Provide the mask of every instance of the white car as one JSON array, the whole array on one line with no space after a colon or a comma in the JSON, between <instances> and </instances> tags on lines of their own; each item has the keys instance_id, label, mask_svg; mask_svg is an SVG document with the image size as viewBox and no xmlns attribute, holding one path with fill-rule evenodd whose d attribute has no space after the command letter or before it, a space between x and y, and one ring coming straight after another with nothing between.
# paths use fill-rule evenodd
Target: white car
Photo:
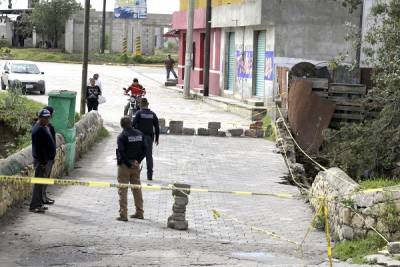
<instances>
[{"instance_id":1,"label":"white car","mask_svg":"<svg viewBox=\"0 0 400 267\"><path fill-rule=\"evenodd\" d=\"M41 72L38 67L34 62L12 60L14 61L6 61L3 67L1 79L1 87L3 91L8 87L14 83L19 82L23 85L22 86L23 93L26 93L36 91L40 92L40 94L45 94L46 89L45 86L45 81L44 72Z\"/></svg>"}]
</instances>

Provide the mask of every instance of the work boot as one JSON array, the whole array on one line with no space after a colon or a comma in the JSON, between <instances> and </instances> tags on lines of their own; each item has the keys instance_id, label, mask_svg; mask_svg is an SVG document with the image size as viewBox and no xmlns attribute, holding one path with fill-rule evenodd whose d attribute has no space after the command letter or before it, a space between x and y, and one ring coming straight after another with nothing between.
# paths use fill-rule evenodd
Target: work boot
<instances>
[{"instance_id":1,"label":"work boot","mask_svg":"<svg viewBox=\"0 0 400 267\"><path fill-rule=\"evenodd\" d=\"M132 215L131 214L130 218L135 219L139 219L143 220L144 218L143 214L136 213Z\"/></svg>"},{"instance_id":2,"label":"work boot","mask_svg":"<svg viewBox=\"0 0 400 267\"><path fill-rule=\"evenodd\" d=\"M129 220L125 217L120 217L122 216L118 217L117 216L116 220L126 222Z\"/></svg>"}]
</instances>

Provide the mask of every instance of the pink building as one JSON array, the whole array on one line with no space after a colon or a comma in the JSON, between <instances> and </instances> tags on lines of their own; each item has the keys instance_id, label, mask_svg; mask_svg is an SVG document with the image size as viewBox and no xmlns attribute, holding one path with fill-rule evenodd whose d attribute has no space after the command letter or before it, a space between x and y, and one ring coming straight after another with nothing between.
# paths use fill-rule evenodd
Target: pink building
<instances>
[{"instance_id":1,"label":"pink building","mask_svg":"<svg viewBox=\"0 0 400 267\"><path fill-rule=\"evenodd\" d=\"M205 33L206 9L195 9L193 41L193 63L191 75L191 89L195 91L202 91L203 87L204 63ZM211 34L210 70L210 78L209 93L212 95L220 95L220 85L221 63L220 59L221 31L222 30L213 28ZM187 11L178 11L173 14L172 23L172 28L177 31L179 31L179 51L178 74L178 86L183 87L185 58L187 19Z\"/></svg>"}]
</instances>

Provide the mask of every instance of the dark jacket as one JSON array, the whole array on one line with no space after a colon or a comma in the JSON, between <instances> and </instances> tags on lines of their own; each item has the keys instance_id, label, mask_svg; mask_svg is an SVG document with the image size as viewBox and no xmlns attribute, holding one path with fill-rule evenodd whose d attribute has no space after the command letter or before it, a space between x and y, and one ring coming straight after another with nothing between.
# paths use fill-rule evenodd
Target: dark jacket
<instances>
[{"instance_id":1,"label":"dark jacket","mask_svg":"<svg viewBox=\"0 0 400 267\"><path fill-rule=\"evenodd\" d=\"M51 135L50 128L41 126L38 122L32 128L32 157L42 163L44 163L50 160L54 160L56 153L56 145Z\"/></svg>"},{"instance_id":2,"label":"dark jacket","mask_svg":"<svg viewBox=\"0 0 400 267\"><path fill-rule=\"evenodd\" d=\"M99 95L102 95L101 89L97 85L93 86L89 85L90 86L87 86L86 94L86 98L89 102L90 101L98 100Z\"/></svg>"},{"instance_id":3,"label":"dark jacket","mask_svg":"<svg viewBox=\"0 0 400 267\"><path fill-rule=\"evenodd\" d=\"M50 123L49 122L48 127L49 129L54 142L56 145L56 132L54 126Z\"/></svg>"},{"instance_id":4,"label":"dark jacket","mask_svg":"<svg viewBox=\"0 0 400 267\"><path fill-rule=\"evenodd\" d=\"M154 136L157 143L159 140L159 132L160 134L159 121L157 115L152 111L149 109L142 109L137 112L136 111L135 117L133 121L133 127L141 131L144 135L149 136L154 140Z\"/></svg>"},{"instance_id":5,"label":"dark jacket","mask_svg":"<svg viewBox=\"0 0 400 267\"><path fill-rule=\"evenodd\" d=\"M139 131L135 129L131 128L132 129L125 129L118 137L117 141L118 149L117 151L120 163L118 165L125 164L128 168L132 167L132 163L135 159L139 163L144 159L146 151L146 147L144 141L144 134Z\"/></svg>"}]
</instances>

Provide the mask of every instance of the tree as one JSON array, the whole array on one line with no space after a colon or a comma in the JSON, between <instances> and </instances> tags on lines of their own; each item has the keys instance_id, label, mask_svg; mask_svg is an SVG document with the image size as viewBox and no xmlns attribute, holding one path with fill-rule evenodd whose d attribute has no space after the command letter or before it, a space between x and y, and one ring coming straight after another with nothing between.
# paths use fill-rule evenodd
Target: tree
<instances>
[{"instance_id":1,"label":"tree","mask_svg":"<svg viewBox=\"0 0 400 267\"><path fill-rule=\"evenodd\" d=\"M65 25L70 16L75 12L81 8L80 4L73 0L43 0L36 3L31 16L32 23L36 27L36 31L45 39L47 38L50 39L54 48L58 48L58 41L60 37L65 31Z\"/></svg>"},{"instance_id":2,"label":"tree","mask_svg":"<svg viewBox=\"0 0 400 267\"><path fill-rule=\"evenodd\" d=\"M324 151L331 164L343 168L351 175L356 178L360 176L367 171L377 176L392 176L394 170L398 169L397 165L400 160L400 49L400 0L379 1L373 8L372 12L375 22L365 39L367 47L365 51L368 56L369 62L374 65L375 73L373 78L374 88L369 92L367 101L379 107L376 115L360 124L347 124L338 131L328 135L328 144Z\"/></svg>"},{"instance_id":3,"label":"tree","mask_svg":"<svg viewBox=\"0 0 400 267\"><path fill-rule=\"evenodd\" d=\"M27 13L22 13L21 15L17 17L16 21L13 24L16 35L18 39L18 41L21 47L24 47L24 41L27 37L31 36L33 27L29 16Z\"/></svg>"}]
</instances>

